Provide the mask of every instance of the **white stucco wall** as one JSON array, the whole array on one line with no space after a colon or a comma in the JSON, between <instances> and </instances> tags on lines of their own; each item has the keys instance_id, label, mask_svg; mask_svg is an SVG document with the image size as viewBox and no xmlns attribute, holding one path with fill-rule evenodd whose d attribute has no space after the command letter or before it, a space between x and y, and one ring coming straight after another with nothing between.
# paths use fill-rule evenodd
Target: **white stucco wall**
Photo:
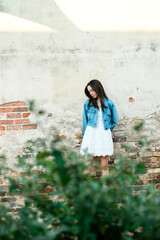
<instances>
[{"instance_id":1,"label":"white stucco wall","mask_svg":"<svg viewBox=\"0 0 160 240\"><path fill-rule=\"evenodd\" d=\"M83 106L83 102L86 98L83 91L87 82L94 78L99 79L103 85L109 98L113 100L116 104L120 118L144 117L160 110L160 100L159 96L160 86L160 22L159 11L160 3L156 0L136 1L138 0L115 0L109 1L99 0L55 0L30 0L26 1L22 0L0 0L0 83L1 88L0 99L1 103L17 100L34 99L38 101L42 104L44 102L48 105L49 111L56 111L64 107L82 114ZM134 99L134 103L129 102L130 97Z\"/></svg>"}]
</instances>

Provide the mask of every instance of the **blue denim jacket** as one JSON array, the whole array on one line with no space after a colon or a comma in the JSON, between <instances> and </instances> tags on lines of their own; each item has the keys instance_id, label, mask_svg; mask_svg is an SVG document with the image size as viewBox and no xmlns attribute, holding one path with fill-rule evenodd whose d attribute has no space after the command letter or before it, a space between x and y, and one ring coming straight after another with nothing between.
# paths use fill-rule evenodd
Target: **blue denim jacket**
<instances>
[{"instance_id":1,"label":"blue denim jacket","mask_svg":"<svg viewBox=\"0 0 160 240\"><path fill-rule=\"evenodd\" d=\"M103 122L104 124L104 129L111 129L111 131L112 131L118 122L118 116L116 108L114 103L112 100L108 100L108 99L104 97L103 99L104 101L105 106L107 106L107 108L104 108L104 112L102 111ZM88 107L89 99L88 99L84 102L83 119L83 129L82 136L83 138L87 125L94 127L98 126L97 125L98 113L98 109L94 107L92 103L91 104L89 109Z\"/></svg>"}]
</instances>

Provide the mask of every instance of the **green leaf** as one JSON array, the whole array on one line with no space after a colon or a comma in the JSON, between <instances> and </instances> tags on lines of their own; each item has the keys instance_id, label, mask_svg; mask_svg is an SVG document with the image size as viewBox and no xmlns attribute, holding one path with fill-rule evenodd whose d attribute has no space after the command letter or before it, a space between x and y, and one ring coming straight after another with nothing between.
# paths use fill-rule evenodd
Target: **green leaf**
<instances>
[{"instance_id":1,"label":"green leaf","mask_svg":"<svg viewBox=\"0 0 160 240\"><path fill-rule=\"evenodd\" d=\"M137 131L138 131L142 130L144 123L143 119L142 122L141 122L137 124L132 128Z\"/></svg>"}]
</instances>

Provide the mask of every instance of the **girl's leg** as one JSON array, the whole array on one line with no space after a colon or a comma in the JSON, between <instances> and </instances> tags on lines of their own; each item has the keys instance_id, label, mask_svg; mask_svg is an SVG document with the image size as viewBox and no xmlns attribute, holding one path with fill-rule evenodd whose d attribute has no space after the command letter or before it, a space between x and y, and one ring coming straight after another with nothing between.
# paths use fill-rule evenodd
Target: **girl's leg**
<instances>
[{"instance_id":1,"label":"girl's leg","mask_svg":"<svg viewBox=\"0 0 160 240\"><path fill-rule=\"evenodd\" d=\"M107 156L101 156L101 162L102 176L110 174L109 173L109 166L108 168L109 155L105 155Z\"/></svg>"},{"instance_id":2,"label":"girl's leg","mask_svg":"<svg viewBox=\"0 0 160 240\"><path fill-rule=\"evenodd\" d=\"M92 159L94 160L98 160L102 157L98 156L92 156ZM89 173L92 173L94 171L91 167L89 170ZM88 167L91 163L89 162L87 162Z\"/></svg>"},{"instance_id":3,"label":"girl's leg","mask_svg":"<svg viewBox=\"0 0 160 240\"><path fill-rule=\"evenodd\" d=\"M105 156L92 156L93 160L101 159L100 160L101 162L102 176L110 174L109 173L109 169L108 165L109 157L111 156L107 155ZM91 174L92 170L92 169L90 169L89 171ZM91 162L86 163L89 165L90 163Z\"/></svg>"}]
</instances>

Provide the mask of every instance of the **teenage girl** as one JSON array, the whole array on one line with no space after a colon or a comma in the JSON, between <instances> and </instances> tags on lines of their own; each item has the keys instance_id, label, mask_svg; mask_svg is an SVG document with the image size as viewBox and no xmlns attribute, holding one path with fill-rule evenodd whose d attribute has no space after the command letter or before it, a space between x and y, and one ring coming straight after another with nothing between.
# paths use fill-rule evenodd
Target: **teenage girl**
<instances>
[{"instance_id":1,"label":"teenage girl","mask_svg":"<svg viewBox=\"0 0 160 240\"><path fill-rule=\"evenodd\" d=\"M83 137L80 152L83 155L87 153L93 156L93 160L94 159L100 158L101 162L102 176L109 174L108 161L110 156L113 155L113 145L112 132L111 132L116 125L118 121L118 116L117 112L116 107L113 101L108 98L100 81L95 79L89 82L86 86L84 90L85 93L88 98L84 103L83 120L83 130L82 135Z\"/></svg>"}]
</instances>

